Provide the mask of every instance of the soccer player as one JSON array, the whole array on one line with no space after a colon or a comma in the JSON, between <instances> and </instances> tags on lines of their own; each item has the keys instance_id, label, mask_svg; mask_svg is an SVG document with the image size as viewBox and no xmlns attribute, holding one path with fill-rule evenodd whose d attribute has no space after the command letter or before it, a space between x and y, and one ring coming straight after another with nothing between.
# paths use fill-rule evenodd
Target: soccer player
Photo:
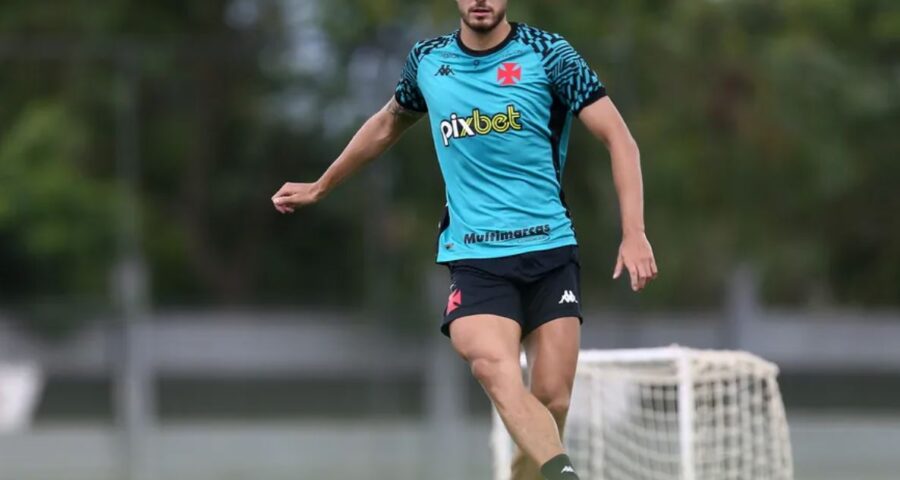
<instances>
[{"instance_id":1,"label":"soccer player","mask_svg":"<svg viewBox=\"0 0 900 480\"><path fill-rule=\"evenodd\" d=\"M271 199L281 214L318 201L355 171L387 150L408 127L427 113L446 189L446 205L436 244L437 262L449 267L450 293L441 328L489 396L520 450L512 466L514 480L579 478L561 443L579 351L582 316L580 300L580 264L575 232L561 187L571 123L574 115L609 149L620 208L623 236L612 278L628 270L633 291L640 291L658 272L644 228L642 183L638 147L595 72L562 36L506 20L507 0L457 0L462 25L455 33L419 42L411 49L393 98L363 125L327 171L315 183L286 183ZM528 362L529 388L523 383L518 356L523 345Z\"/></svg>"}]
</instances>

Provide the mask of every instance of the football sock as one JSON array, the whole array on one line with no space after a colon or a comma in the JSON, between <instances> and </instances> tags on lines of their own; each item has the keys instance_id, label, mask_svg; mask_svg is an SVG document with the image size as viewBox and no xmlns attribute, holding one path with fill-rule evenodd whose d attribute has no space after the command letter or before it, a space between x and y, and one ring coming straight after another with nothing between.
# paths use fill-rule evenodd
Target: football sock
<instances>
[{"instance_id":1,"label":"football sock","mask_svg":"<svg viewBox=\"0 0 900 480\"><path fill-rule=\"evenodd\" d=\"M569 458L566 454L560 454L545 463L541 468L541 472L546 480L580 480Z\"/></svg>"}]
</instances>

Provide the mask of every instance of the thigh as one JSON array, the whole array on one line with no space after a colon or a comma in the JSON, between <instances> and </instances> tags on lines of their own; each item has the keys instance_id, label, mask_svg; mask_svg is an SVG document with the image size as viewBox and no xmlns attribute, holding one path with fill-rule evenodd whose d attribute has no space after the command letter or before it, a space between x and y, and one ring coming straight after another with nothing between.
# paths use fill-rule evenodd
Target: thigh
<instances>
[{"instance_id":1,"label":"thigh","mask_svg":"<svg viewBox=\"0 0 900 480\"><path fill-rule=\"evenodd\" d=\"M468 362L478 359L482 359L510 364L514 364L518 368L519 363L521 328L518 322L512 319L495 315L485 314L478 314L458 318L449 325L450 335L452 346L462 358Z\"/></svg>"},{"instance_id":2,"label":"thigh","mask_svg":"<svg viewBox=\"0 0 900 480\"><path fill-rule=\"evenodd\" d=\"M452 338L450 326L461 318L478 315L491 315L515 321L519 332L524 318L522 310L521 294L518 288L508 279L484 269L477 268L467 265L450 265L450 276L451 286L447 304L444 310L441 332Z\"/></svg>"}]
</instances>

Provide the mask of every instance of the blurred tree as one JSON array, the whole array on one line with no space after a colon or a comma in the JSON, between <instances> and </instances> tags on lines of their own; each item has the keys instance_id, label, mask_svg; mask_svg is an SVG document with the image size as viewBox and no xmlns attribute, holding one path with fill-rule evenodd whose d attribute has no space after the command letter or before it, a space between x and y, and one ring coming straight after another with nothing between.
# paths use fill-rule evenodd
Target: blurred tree
<instances>
[{"instance_id":1,"label":"blurred tree","mask_svg":"<svg viewBox=\"0 0 900 480\"><path fill-rule=\"evenodd\" d=\"M283 181L312 181L335 157L358 125L389 97L406 53L415 40L456 29L458 14L451 2L382 0L146 2L118 0L60 2L56 7L20 0L0 4L0 145L0 286L5 299L36 301L49 295L102 296L105 291L114 229L115 100L112 96L122 54L138 66L144 248L151 266L155 304L165 306L207 303L360 307L373 280L389 286L384 303L399 325L432 325L421 318L438 315L423 288L423 274L434 255L435 225L442 208L441 182L426 121L414 127L386 158L343 187L322 204L285 218L273 213L268 198ZM900 4L890 0L737 0L597 2L512 0L510 18L564 34L595 66L642 146L647 200L647 228L663 269L661 279L639 298L609 278L619 238L616 200L604 149L580 127L573 136L565 183L582 244L586 288L596 305L695 307L720 303L724 281L737 264L750 261L762 267L767 299L782 303L900 304L900 190L894 187L900 155ZM389 207L372 219L372 201L384 195ZM48 46L68 52L54 61L42 53ZM385 258L372 263L372 240Z\"/></svg>"},{"instance_id":2,"label":"blurred tree","mask_svg":"<svg viewBox=\"0 0 900 480\"><path fill-rule=\"evenodd\" d=\"M749 260L763 267L767 299L785 303L842 302L895 305L900 301L899 222L891 219L900 199L900 191L889 186L900 157L900 140L889 132L900 128L897 67L900 48L900 6L886 0L855 0L778 2L753 0L678 2L650 0L598 4L571 0L548 2L517 0L509 3L510 18L563 33L596 67L641 143L645 168L648 230L665 274L639 301L645 306L712 305L721 301L725 280L736 265ZM607 281L618 240L618 213L607 163L593 160L603 156L600 145L579 128L572 141L566 182L588 268L584 269L588 288L600 302L636 302L629 292ZM442 3L345 0L328 3L335 38L345 41L355 35L360 43L370 36L373 22L389 32L410 24L426 30L419 37L440 34L456 25L456 9ZM416 159L424 155L402 152L400 170L429 174ZM409 205L427 219L433 214L416 194ZM433 239L429 232L422 231L421 256Z\"/></svg>"},{"instance_id":3,"label":"blurred tree","mask_svg":"<svg viewBox=\"0 0 900 480\"><path fill-rule=\"evenodd\" d=\"M112 190L106 181L89 178L78 163L84 159L88 133L72 114L57 103L34 102L6 132L0 145L0 177L4 186L0 191L0 231L11 254L2 257L8 269L0 279L5 297L36 292L53 295L102 295L107 286L103 279L109 267L107 254L112 244Z\"/></svg>"}]
</instances>

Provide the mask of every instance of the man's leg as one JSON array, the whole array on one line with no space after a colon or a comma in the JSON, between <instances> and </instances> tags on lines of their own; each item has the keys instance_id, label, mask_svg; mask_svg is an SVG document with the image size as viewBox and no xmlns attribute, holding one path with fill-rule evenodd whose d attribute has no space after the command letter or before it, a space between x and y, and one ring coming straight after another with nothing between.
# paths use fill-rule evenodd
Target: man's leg
<instances>
[{"instance_id":1,"label":"man's leg","mask_svg":"<svg viewBox=\"0 0 900 480\"><path fill-rule=\"evenodd\" d=\"M528 364L531 392L550 411L558 428L559 435L562 439L568 412L580 345L580 320L576 317L565 317L548 322L535 329L524 340ZM512 466L512 480L542 480L539 466L519 450Z\"/></svg>"},{"instance_id":2,"label":"man's leg","mask_svg":"<svg viewBox=\"0 0 900 480\"><path fill-rule=\"evenodd\" d=\"M519 353L521 329L517 322L500 316L481 314L458 318L450 324L450 333L453 347L469 364L473 374L490 398L515 442L537 465L542 465L563 453L556 421L546 406L525 388L522 378Z\"/></svg>"}]
</instances>

